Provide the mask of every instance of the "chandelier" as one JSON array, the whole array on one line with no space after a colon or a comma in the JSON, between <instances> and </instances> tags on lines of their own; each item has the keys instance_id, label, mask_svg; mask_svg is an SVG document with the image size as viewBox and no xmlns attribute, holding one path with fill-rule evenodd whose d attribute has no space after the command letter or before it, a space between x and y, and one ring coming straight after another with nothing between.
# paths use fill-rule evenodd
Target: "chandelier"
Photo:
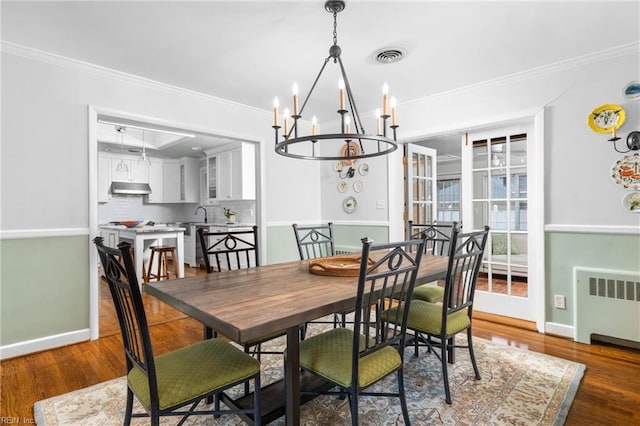
<instances>
[{"instance_id":1,"label":"chandelier","mask_svg":"<svg viewBox=\"0 0 640 426\"><path fill-rule=\"evenodd\" d=\"M375 133L367 133L360 118L349 82L341 58L341 49L337 42L337 14L346 8L343 0L330 0L325 2L325 10L333 14L333 44L329 50L329 55L325 60L299 110L298 107L298 85L293 83L293 114L285 108L283 116L283 126L280 126L279 115L279 100L275 97L273 106L274 116L273 127L275 131L275 152L281 155L298 159L354 161L358 159L385 155L397 150L396 133L397 126L396 113L396 103L394 98L389 98L387 84L383 84L382 109L376 109L375 120ZM316 116L312 118L310 135L299 136L298 123L309 100L326 66L333 59L334 64L339 65L340 77L338 84L338 111L340 126L340 133L319 134ZM283 129L281 141L278 133L281 128ZM392 133L392 139L387 136L388 131ZM322 144L321 148L316 146Z\"/></svg>"}]
</instances>

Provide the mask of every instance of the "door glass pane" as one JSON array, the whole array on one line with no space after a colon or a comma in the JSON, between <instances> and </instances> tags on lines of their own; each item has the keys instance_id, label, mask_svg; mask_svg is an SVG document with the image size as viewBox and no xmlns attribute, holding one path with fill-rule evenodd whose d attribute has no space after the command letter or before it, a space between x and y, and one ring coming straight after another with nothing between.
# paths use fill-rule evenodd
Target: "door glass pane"
<instances>
[{"instance_id":1,"label":"door glass pane","mask_svg":"<svg viewBox=\"0 0 640 426\"><path fill-rule=\"evenodd\" d=\"M473 169L488 168L487 144L486 140L473 141Z\"/></svg>"},{"instance_id":2,"label":"door glass pane","mask_svg":"<svg viewBox=\"0 0 640 426\"><path fill-rule=\"evenodd\" d=\"M503 168L507 166L507 149L506 138L503 137L491 139L490 147L491 157L491 168Z\"/></svg>"},{"instance_id":3,"label":"door glass pane","mask_svg":"<svg viewBox=\"0 0 640 426\"><path fill-rule=\"evenodd\" d=\"M413 173L414 176L424 176L425 174L425 156L421 154L415 153L414 152L412 161Z\"/></svg>"},{"instance_id":4,"label":"door glass pane","mask_svg":"<svg viewBox=\"0 0 640 426\"><path fill-rule=\"evenodd\" d=\"M489 203L485 201L473 201L473 210L474 216L473 229L481 229L489 223L489 215L488 211L489 207Z\"/></svg>"},{"instance_id":5,"label":"door glass pane","mask_svg":"<svg viewBox=\"0 0 640 426\"><path fill-rule=\"evenodd\" d=\"M527 180L526 169L523 168L511 169L511 186L510 193L512 198L527 198Z\"/></svg>"},{"instance_id":6,"label":"door glass pane","mask_svg":"<svg viewBox=\"0 0 640 426\"><path fill-rule=\"evenodd\" d=\"M504 169L500 170L492 171L491 176L491 194L490 198L497 199L505 199L507 192L507 184L505 170Z\"/></svg>"},{"instance_id":7,"label":"door glass pane","mask_svg":"<svg viewBox=\"0 0 640 426\"><path fill-rule=\"evenodd\" d=\"M473 199L481 199L488 198L488 171L474 171L473 174Z\"/></svg>"},{"instance_id":8,"label":"door glass pane","mask_svg":"<svg viewBox=\"0 0 640 426\"><path fill-rule=\"evenodd\" d=\"M528 252L527 245L528 238L527 234L511 234L511 242L510 246L511 256L511 260L513 264L522 265L527 265L527 256Z\"/></svg>"},{"instance_id":9,"label":"door glass pane","mask_svg":"<svg viewBox=\"0 0 640 426\"><path fill-rule=\"evenodd\" d=\"M511 230L518 231L528 231L527 212L527 201L512 201L510 204L510 222Z\"/></svg>"},{"instance_id":10,"label":"door glass pane","mask_svg":"<svg viewBox=\"0 0 640 426\"><path fill-rule=\"evenodd\" d=\"M510 163L512 167L523 166L527 164L527 159L526 134L511 136L510 152L511 152L510 158L511 162Z\"/></svg>"},{"instance_id":11,"label":"door glass pane","mask_svg":"<svg viewBox=\"0 0 640 426\"><path fill-rule=\"evenodd\" d=\"M494 230L507 230L509 225L509 219L507 209L507 203L503 201L492 201L491 206L491 220L490 227Z\"/></svg>"}]
</instances>

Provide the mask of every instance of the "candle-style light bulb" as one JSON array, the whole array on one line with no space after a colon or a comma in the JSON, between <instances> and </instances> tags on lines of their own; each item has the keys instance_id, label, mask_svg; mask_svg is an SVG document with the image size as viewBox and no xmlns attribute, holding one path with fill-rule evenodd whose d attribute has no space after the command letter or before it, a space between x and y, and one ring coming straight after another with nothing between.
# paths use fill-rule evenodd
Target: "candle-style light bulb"
<instances>
[{"instance_id":1,"label":"candle-style light bulb","mask_svg":"<svg viewBox=\"0 0 640 426\"><path fill-rule=\"evenodd\" d=\"M383 95L383 105L382 112L383 110L383 115L386 116L388 115L388 96L389 88L387 83L385 82L382 89Z\"/></svg>"},{"instance_id":2,"label":"candle-style light bulb","mask_svg":"<svg viewBox=\"0 0 640 426\"><path fill-rule=\"evenodd\" d=\"M379 108L375 110L376 124L376 135L380 135L382 134L381 127L381 122L382 120L380 116L380 110Z\"/></svg>"},{"instance_id":3,"label":"candle-style light bulb","mask_svg":"<svg viewBox=\"0 0 640 426\"><path fill-rule=\"evenodd\" d=\"M344 110L345 108L345 83L342 77L340 77L338 82L339 94L339 110Z\"/></svg>"},{"instance_id":4,"label":"candle-style light bulb","mask_svg":"<svg viewBox=\"0 0 640 426\"><path fill-rule=\"evenodd\" d=\"M293 94L293 112L294 116L298 116L298 95L299 89L297 83L294 82L292 90Z\"/></svg>"},{"instance_id":5,"label":"candle-style light bulb","mask_svg":"<svg viewBox=\"0 0 640 426\"><path fill-rule=\"evenodd\" d=\"M397 102L395 97L391 97L390 103L391 107L391 120L392 126L396 126L397 125L396 118L396 108Z\"/></svg>"},{"instance_id":6,"label":"candle-style light bulb","mask_svg":"<svg viewBox=\"0 0 640 426\"><path fill-rule=\"evenodd\" d=\"M350 117L346 116L348 117L345 117L345 133L350 133Z\"/></svg>"},{"instance_id":7,"label":"candle-style light bulb","mask_svg":"<svg viewBox=\"0 0 640 426\"><path fill-rule=\"evenodd\" d=\"M289 131L288 124L288 119L290 116L289 109L285 107L284 112L283 120L284 124L284 135L288 135Z\"/></svg>"},{"instance_id":8,"label":"candle-style light bulb","mask_svg":"<svg viewBox=\"0 0 640 426\"><path fill-rule=\"evenodd\" d=\"M311 133L312 135L316 135L317 133L317 120L316 116L313 116L312 118Z\"/></svg>"},{"instance_id":9,"label":"candle-style light bulb","mask_svg":"<svg viewBox=\"0 0 640 426\"><path fill-rule=\"evenodd\" d=\"M274 120L274 126L278 126L279 119L278 116L279 101L277 97L275 97L273 102Z\"/></svg>"}]
</instances>

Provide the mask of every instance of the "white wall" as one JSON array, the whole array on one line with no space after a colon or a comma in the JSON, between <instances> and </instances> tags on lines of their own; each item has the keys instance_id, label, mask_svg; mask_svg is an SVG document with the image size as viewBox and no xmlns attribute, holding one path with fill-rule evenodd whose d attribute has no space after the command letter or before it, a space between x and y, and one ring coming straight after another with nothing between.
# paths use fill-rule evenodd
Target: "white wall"
<instances>
[{"instance_id":1,"label":"white wall","mask_svg":"<svg viewBox=\"0 0 640 426\"><path fill-rule=\"evenodd\" d=\"M211 97L70 61L3 43L2 74L2 230L65 228L86 228L88 224L88 149L87 104L186 125L191 127L261 142L264 146L264 198L272 197L266 208L266 221L285 221L313 216L320 210L320 198L312 195L318 191L319 165L279 157L273 151L273 138L270 112L240 105ZM292 199L291 194L308 194L303 203Z\"/></svg>"}]
</instances>

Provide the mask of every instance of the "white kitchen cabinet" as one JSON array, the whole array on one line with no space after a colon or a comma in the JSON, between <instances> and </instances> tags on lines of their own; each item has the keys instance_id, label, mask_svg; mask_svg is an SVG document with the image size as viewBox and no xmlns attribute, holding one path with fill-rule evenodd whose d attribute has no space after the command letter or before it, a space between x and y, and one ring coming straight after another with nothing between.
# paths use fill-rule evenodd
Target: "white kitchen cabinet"
<instances>
[{"instance_id":1,"label":"white kitchen cabinet","mask_svg":"<svg viewBox=\"0 0 640 426\"><path fill-rule=\"evenodd\" d=\"M163 165L163 202L168 203L177 203L181 202L180 197L180 163L176 160L166 160Z\"/></svg>"},{"instance_id":2,"label":"white kitchen cabinet","mask_svg":"<svg viewBox=\"0 0 640 426\"><path fill-rule=\"evenodd\" d=\"M163 165L163 202L168 203L195 203L199 202L199 174L198 159L184 158L179 160L166 160Z\"/></svg>"},{"instance_id":3,"label":"white kitchen cabinet","mask_svg":"<svg viewBox=\"0 0 640 426\"><path fill-rule=\"evenodd\" d=\"M210 153L208 160L208 202L230 200L255 200L255 147L253 143L243 143L237 144L231 149Z\"/></svg>"},{"instance_id":4,"label":"white kitchen cabinet","mask_svg":"<svg viewBox=\"0 0 640 426\"><path fill-rule=\"evenodd\" d=\"M110 229L100 228L100 235L104 240L104 245L108 247L116 248L119 243L119 231Z\"/></svg>"},{"instance_id":5,"label":"white kitchen cabinet","mask_svg":"<svg viewBox=\"0 0 640 426\"><path fill-rule=\"evenodd\" d=\"M199 167L197 159L186 158L181 160L179 173L180 175L180 198L182 202L191 203L198 203L200 198L199 179Z\"/></svg>"},{"instance_id":6,"label":"white kitchen cabinet","mask_svg":"<svg viewBox=\"0 0 640 426\"><path fill-rule=\"evenodd\" d=\"M111 194L110 190L111 182L111 158L103 156L98 156L98 202L107 202L111 201Z\"/></svg>"},{"instance_id":7,"label":"white kitchen cabinet","mask_svg":"<svg viewBox=\"0 0 640 426\"><path fill-rule=\"evenodd\" d=\"M115 157L111 157L111 181L128 182L134 182L149 183L149 165L138 161L139 157L132 157L119 156ZM118 165L122 162L127 166L125 171L118 171Z\"/></svg>"},{"instance_id":8,"label":"white kitchen cabinet","mask_svg":"<svg viewBox=\"0 0 640 426\"><path fill-rule=\"evenodd\" d=\"M164 165L162 160L152 159L151 164L149 168L149 185L151 189L151 193L147 197L147 202L152 203L160 203L164 202L164 197L163 190L164 186L163 177Z\"/></svg>"}]
</instances>

